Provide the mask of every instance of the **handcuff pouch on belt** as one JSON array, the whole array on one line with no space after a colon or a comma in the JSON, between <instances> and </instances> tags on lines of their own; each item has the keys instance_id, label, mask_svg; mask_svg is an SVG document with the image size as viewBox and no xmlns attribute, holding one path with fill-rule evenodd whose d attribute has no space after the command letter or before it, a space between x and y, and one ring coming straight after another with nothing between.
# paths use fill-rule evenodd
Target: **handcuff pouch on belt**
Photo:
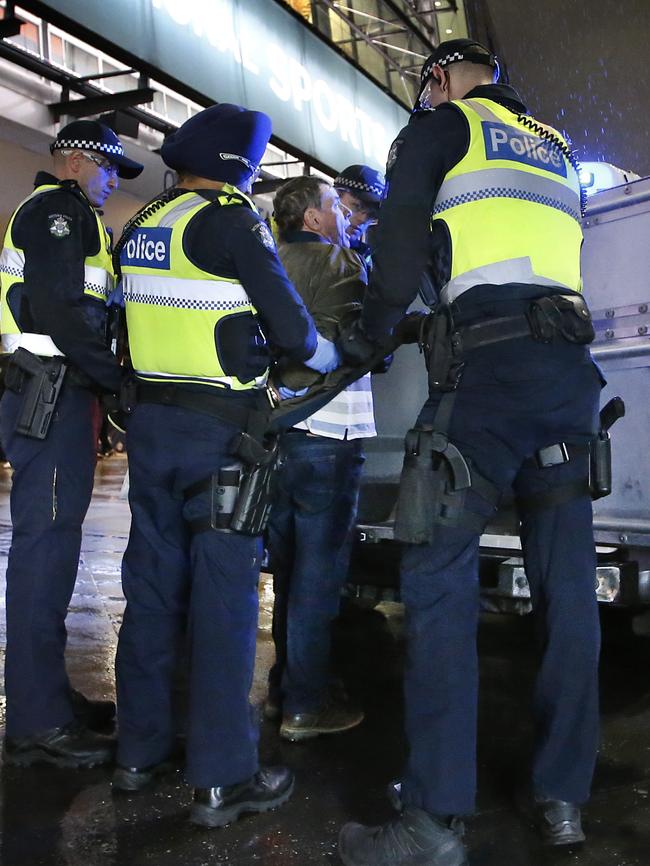
<instances>
[{"instance_id":1,"label":"handcuff pouch on belt","mask_svg":"<svg viewBox=\"0 0 650 866\"><path fill-rule=\"evenodd\" d=\"M417 427L408 431L405 440L405 455L398 496L394 534L396 540L412 544L427 544L433 542L434 525L456 526L478 532L482 530L490 517L467 509L465 501L467 492L471 487L495 509L500 496L498 488L478 473L468 462L454 444L449 441L446 435L424 427Z\"/></svg>"},{"instance_id":2,"label":"handcuff pouch on belt","mask_svg":"<svg viewBox=\"0 0 650 866\"><path fill-rule=\"evenodd\" d=\"M27 437L42 440L46 438L51 424L67 370L65 359L61 356L43 359L24 348L19 346L12 354L6 365L4 377L5 388L23 397L15 428L16 432Z\"/></svg>"},{"instance_id":3,"label":"handcuff pouch on belt","mask_svg":"<svg viewBox=\"0 0 650 866\"><path fill-rule=\"evenodd\" d=\"M183 493L186 501L206 492L210 492L210 516L189 521L190 531L195 534L209 530L238 533L251 536L261 535L268 522L272 502L274 481L279 457L278 440L273 437L267 446L247 433L242 431L236 439L233 454L238 460L185 489Z\"/></svg>"},{"instance_id":4,"label":"handcuff pouch on belt","mask_svg":"<svg viewBox=\"0 0 650 866\"><path fill-rule=\"evenodd\" d=\"M583 296L577 294L563 295L545 296L531 301L526 314L533 338L541 342L550 343L558 333L569 342L582 345L588 344L593 341L595 334L590 313Z\"/></svg>"}]
</instances>

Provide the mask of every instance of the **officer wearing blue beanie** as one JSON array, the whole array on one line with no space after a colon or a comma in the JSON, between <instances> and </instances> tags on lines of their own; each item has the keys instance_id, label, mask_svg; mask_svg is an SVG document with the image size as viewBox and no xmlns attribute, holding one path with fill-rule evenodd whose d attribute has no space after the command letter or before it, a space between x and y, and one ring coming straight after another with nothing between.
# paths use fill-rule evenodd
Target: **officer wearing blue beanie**
<instances>
[{"instance_id":1,"label":"officer wearing blue beanie","mask_svg":"<svg viewBox=\"0 0 650 866\"><path fill-rule=\"evenodd\" d=\"M246 110L239 106L230 104L221 104L207 109L192 117L166 139L161 149L161 155L165 163L174 170L217 181L226 182L242 189L247 187L258 167L271 134L271 120L265 113Z\"/></svg>"},{"instance_id":2,"label":"officer wearing blue beanie","mask_svg":"<svg viewBox=\"0 0 650 866\"><path fill-rule=\"evenodd\" d=\"M172 674L186 634L189 645L189 692L185 775L195 790L190 818L195 823L211 827L225 826L245 812L261 812L282 805L292 793L293 777L286 767L259 768L256 731L248 702L254 667L257 614L257 586L262 551L260 537L230 530L213 506L221 483L235 462L234 449L243 429L250 433L267 400L268 340L277 352L326 373L339 361L333 345L317 334L310 316L277 257L273 237L248 195L271 133L271 120L264 114L224 103L198 113L167 138L161 150L163 161L178 173L178 184L152 201L128 224L118 246L130 349L137 392L128 425L132 525L122 573L127 605L119 639L116 664L119 722L118 762L112 787L137 792L168 767L176 733L171 712Z\"/></svg>"}]
</instances>

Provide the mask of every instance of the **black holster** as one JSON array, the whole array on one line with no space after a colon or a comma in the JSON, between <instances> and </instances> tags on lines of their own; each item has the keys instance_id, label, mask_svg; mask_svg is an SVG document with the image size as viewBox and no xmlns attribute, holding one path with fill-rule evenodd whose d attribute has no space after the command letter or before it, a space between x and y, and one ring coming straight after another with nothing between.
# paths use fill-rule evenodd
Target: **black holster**
<instances>
[{"instance_id":1,"label":"black holster","mask_svg":"<svg viewBox=\"0 0 650 866\"><path fill-rule=\"evenodd\" d=\"M243 461L243 472L239 488L239 493L230 524L231 531L254 536L262 534L268 522L273 496L274 483L279 459L279 440L274 438L267 448L244 431L238 438L235 452Z\"/></svg>"},{"instance_id":2,"label":"black holster","mask_svg":"<svg viewBox=\"0 0 650 866\"><path fill-rule=\"evenodd\" d=\"M606 431L600 430L596 436L589 442L589 488L592 500L597 500L610 494L612 489L611 443L610 434Z\"/></svg>"},{"instance_id":3,"label":"black holster","mask_svg":"<svg viewBox=\"0 0 650 866\"><path fill-rule=\"evenodd\" d=\"M405 454L398 496L394 534L395 540L415 544L424 544L432 542L434 522L450 522L459 520L464 507L465 493L471 486L472 481L468 464L455 446L442 434L429 429L415 427L408 431L405 440Z\"/></svg>"},{"instance_id":4,"label":"black holster","mask_svg":"<svg viewBox=\"0 0 650 866\"><path fill-rule=\"evenodd\" d=\"M20 346L11 356L6 367L4 380L6 388L23 397L16 425L16 432L27 437L42 440L46 439L62 388L67 368L64 357L55 357L44 360Z\"/></svg>"},{"instance_id":5,"label":"black holster","mask_svg":"<svg viewBox=\"0 0 650 866\"><path fill-rule=\"evenodd\" d=\"M611 440L609 430L616 421L625 415L625 403L620 397L613 397L600 412L600 428L596 436L591 441L589 447L590 458L589 473L589 485L592 499L596 500L610 494L612 489Z\"/></svg>"},{"instance_id":6,"label":"black holster","mask_svg":"<svg viewBox=\"0 0 650 866\"><path fill-rule=\"evenodd\" d=\"M449 307L441 306L425 318L421 332L420 349L424 354L428 373L429 387L430 391L452 391L456 389L460 381L463 367L463 363L460 358L460 345L457 334L454 330L453 318Z\"/></svg>"},{"instance_id":7,"label":"black holster","mask_svg":"<svg viewBox=\"0 0 650 866\"><path fill-rule=\"evenodd\" d=\"M272 502L274 482L279 457L278 440L274 439L267 447L244 431L236 438L233 453L237 461L184 490L184 498L188 500L204 492L210 492L210 515L189 522L190 530L193 534L209 530L225 532L235 532L251 536L261 535L267 525Z\"/></svg>"}]
</instances>

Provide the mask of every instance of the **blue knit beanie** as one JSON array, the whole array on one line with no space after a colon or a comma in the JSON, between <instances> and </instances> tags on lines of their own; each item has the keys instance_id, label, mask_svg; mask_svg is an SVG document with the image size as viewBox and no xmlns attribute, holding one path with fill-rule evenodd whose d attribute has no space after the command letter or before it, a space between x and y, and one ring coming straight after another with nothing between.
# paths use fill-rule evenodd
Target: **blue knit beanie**
<instances>
[{"instance_id":1,"label":"blue knit beanie","mask_svg":"<svg viewBox=\"0 0 650 866\"><path fill-rule=\"evenodd\" d=\"M190 118L177 130L166 138L161 149L161 156L166 165L177 171L184 171L197 176L238 186L246 182L259 165L271 134L271 120L265 113L249 110L237 105L225 103L209 107Z\"/></svg>"}]
</instances>

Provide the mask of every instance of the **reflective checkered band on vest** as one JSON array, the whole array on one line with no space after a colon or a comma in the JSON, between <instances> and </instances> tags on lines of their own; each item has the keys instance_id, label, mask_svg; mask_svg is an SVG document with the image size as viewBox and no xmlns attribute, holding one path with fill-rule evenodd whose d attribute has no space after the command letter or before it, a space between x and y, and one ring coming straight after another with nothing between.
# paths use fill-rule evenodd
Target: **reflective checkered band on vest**
<instances>
[{"instance_id":1,"label":"reflective checkered band on vest","mask_svg":"<svg viewBox=\"0 0 650 866\"><path fill-rule=\"evenodd\" d=\"M0 272L22 279L24 272L24 256L18 251L5 246L0 255Z\"/></svg>"},{"instance_id":2,"label":"reflective checkered band on vest","mask_svg":"<svg viewBox=\"0 0 650 866\"><path fill-rule=\"evenodd\" d=\"M197 300L182 299L171 297L163 297L150 294L125 290L124 295L128 301L134 303L155 304L162 307L171 307L181 309L210 310L227 310L239 308L247 302L241 300L231 301Z\"/></svg>"},{"instance_id":3,"label":"reflective checkered band on vest","mask_svg":"<svg viewBox=\"0 0 650 866\"><path fill-rule=\"evenodd\" d=\"M180 309L203 310L232 310L250 306L250 300L239 284L216 280L186 280L178 278L139 275L135 281L130 274L124 274L123 280L124 298L127 303L139 303Z\"/></svg>"},{"instance_id":4,"label":"reflective checkered band on vest","mask_svg":"<svg viewBox=\"0 0 650 866\"><path fill-rule=\"evenodd\" d=\"M123 147L119 144L105 144L89 140L65 139L56 141L53 146L53 150L64 149L74 149L100 151L108 154L119 155L124 155Z\"/></svg>"},{"instance_id":5,"label":"reflective checkered band on vest","mask_svg":"<svg viewBox=\"0 0 650 866\"><path fill-rule=\"evenodd\" d=\"M552 207L580 221L579 198L571 188L550 178L525 172L503 168L480 170L445 179L439 191L433 213L434 217L458 205L490 198L507 198L528 201Z\"/></svg>"},{"instance_id":6,"label":"reflective checkered band on vest","mask_svg":"<svg viewBox=\"0 0 650 866\"><path fill-rule=\"evenodd\" d=\"M557 199L544 195L519 189L502 187L494 187L465 193L443 200L434 209L434 216L461 204L492 198L507 198L528 201L552 207L570 216L580 222L580 212Z\"/></svg>"},{"instance_id":7,"label":"reflective checkered band on vest","mask_svg":"<svg viewBox=\"0 0 650 866\"><path fill-rule=\"evenodd\" d=\"M100 295L105 298L108 298L109 293L109 289L105 286L96 283L88 282L84 282L84 292L88 292L96 295Z\"/></svg>"},{"instance_id":8,"label":"reflective checkered band on vest","mask_svg":"<svg viewBox=\"0 0 650 866\"><path fill-rule=\"evenodd\" d=\"M113 277L105 269L94 266L84 265L84 293L100 297L104 300L107 299L113 287Z\"/></svg>"}]
</instances>

